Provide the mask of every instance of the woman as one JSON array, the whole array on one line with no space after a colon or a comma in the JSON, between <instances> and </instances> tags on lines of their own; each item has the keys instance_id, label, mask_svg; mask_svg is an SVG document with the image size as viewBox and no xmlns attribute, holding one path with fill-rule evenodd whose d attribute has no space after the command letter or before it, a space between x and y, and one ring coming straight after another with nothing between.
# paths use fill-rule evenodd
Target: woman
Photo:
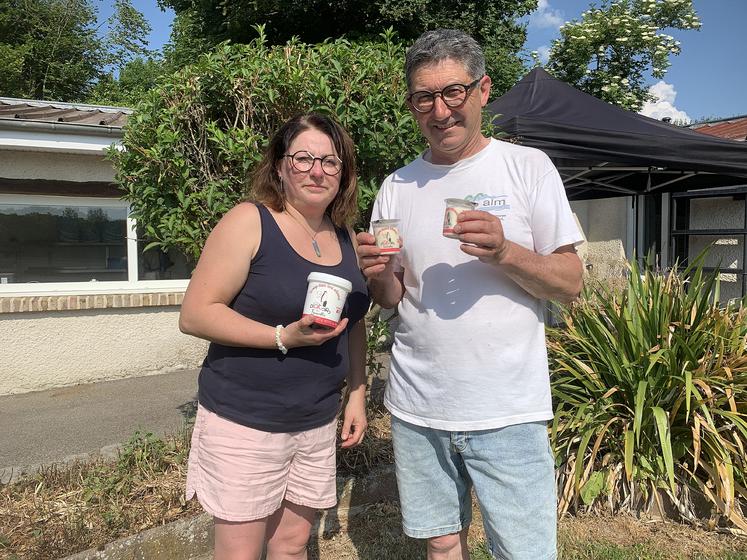
<instances>
[{"instance_id":1,"label":"woman","mask_svg":"<svg viewBox=\"0 0 747 560\"><path fill-rule=\"evenodd\" d=\"M366 286L357 263L350 225L358 204L353 141L341 126L326 116L311 113L291 119L276 132L251 182L256 204L244 201L228 212L211 232L184 298L180 318L181 331L212 341L199 378L198 411L192 441L187 480L187 499L196 494L203 508L215 517L215 560L258 559L266 546L268 560L306 559L306 547L317 509L335 506L335 433L341 386L347 374L348 395L342 430L342 448L360 444L367 426L365 411L365 331L362 319L369 305ZM343 277L353 283L340 322L335 329L317 328L310 317L301 318L307 286L306 278L312 270Z\"/></svg>"}]
</instances>

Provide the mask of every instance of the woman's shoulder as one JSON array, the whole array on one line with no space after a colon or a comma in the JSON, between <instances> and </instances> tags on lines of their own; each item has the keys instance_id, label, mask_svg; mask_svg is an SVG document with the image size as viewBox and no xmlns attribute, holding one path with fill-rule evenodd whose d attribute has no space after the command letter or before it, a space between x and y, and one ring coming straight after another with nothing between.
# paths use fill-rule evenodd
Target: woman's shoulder
<instances>
[{"instance_id":1,"label":"woman's shoulder","mask_svg":"<svg viewBox=\"0 0 747 560\"><path fill-rule=\"evenodd\" d=\"M259 206L257 203L245 201L239 203L228 211L221 220L228 221L232 223L260 223L260 215Z\"/></svg>"},{"instance_id":2,"label":"woman's shoulder","mask_svg":"<svg viewBox=\"0 0 747 560\"><path fill-rule=\"evenodd\" d=\"M241 202L228 211L220 220L213 231L212 236L222 238L226 235L251 241L253 237L259 238L259 234L261 231L261 221L258 206L251 202Z\"/></svg>"}]
</instances>

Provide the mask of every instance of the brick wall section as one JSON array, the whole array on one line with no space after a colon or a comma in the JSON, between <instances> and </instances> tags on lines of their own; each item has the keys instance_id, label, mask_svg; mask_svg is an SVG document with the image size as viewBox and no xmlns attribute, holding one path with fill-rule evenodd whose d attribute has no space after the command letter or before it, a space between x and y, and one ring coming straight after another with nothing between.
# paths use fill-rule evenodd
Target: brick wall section
<instances>
[{"instance_id":1,"label":"brick wall section","mask_svg":"<svg viewBox=\"0 0 747 560\"><path fill-rule=\"evenodd\" d=\"M132 308L181 305L184 296L183 292L157 293L115 294L81 295L10 296L0 296L0 314L12 313L83 310L114 308Z\"/></svg>"}]
</instances>

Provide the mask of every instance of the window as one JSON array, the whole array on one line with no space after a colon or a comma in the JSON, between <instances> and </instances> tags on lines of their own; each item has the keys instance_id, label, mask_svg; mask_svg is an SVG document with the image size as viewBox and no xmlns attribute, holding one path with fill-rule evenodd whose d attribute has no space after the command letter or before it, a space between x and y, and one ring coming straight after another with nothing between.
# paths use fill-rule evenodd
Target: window
<instances>
[{"instance_id":1,"label":"window","mask_svg":"<svg viewBox=\"0 0 747 560\"><path fill-rule=\"evenodd\" d=\"M53 204L37 204L0 202L0 277L14 283L116 280L127 280L126 221L127 207L111 207Z\"/></svg>"},{"instance_id":2,"label":"window","mask_svg":"<svg viewBox=\"0 0 747 560\"><path fill-rule=\"evenodd\" d=\"M743 296L747 293L747 275L744 264L747 260L747 206L745 202L747 195L747 187L735 187L731 188L716 188L672 194L671 206L672 226L671 233L672 253L682 266L708 248L708 253L703 266L708 270L719 269L721 282L720 293L722 301Z\"/></svg>"},{"instance_id":3,"label":"window","mask_svg":"<svg viewBox=\"0 0 747 560\"><path fill-rule=\"evenodd\" d=\"M172 250L167 253L154 249L144 252L147 241L135 237L136 225L128 216L129 210L126 202L114 199L24 195L0 195L0 292L57 291L77 288L91 290L95 281L96 291L115 291L123 289L171 289L185 287L192 267L178 251Z\"/></svg>"},{"instance_id":4,"label":"window","mask_svg":"<svg viewBox=\"0 0 747 560\"><path fill-rule=\"evenodd\" d=\"M140 257L138 260L138 280L160 280L189 278L194 265L190 264L182 253L175 249L171 249L165 252L158 248L151 248L144 252L144 248L149 244L149 240L146 239L142 230L138 227L137 232L137 240L138 245L137 252Z\"/></svg>"}]
</instances>

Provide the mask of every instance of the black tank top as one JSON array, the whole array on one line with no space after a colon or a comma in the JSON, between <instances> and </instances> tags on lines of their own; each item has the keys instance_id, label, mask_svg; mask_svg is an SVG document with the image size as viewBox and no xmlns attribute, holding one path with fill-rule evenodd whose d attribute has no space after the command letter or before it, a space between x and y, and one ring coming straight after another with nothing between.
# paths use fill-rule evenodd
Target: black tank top
<instances>
[{"instance_id":1,"label":"black tank top","mask_svg":"<svg viewBox=\"0 0 747 560\"><path fill-rule=\"evenodd\" d=\"M319 346L291 348L285 356L279 350L226 346L211 342L199 376L199 401L201 405L222 417L255 429L271 432L291 432L311 429L329 423L338 413L342 383L349 370L348 339L351 326L364 317L369 305L366 283L358 266L353 244L346 229L335 228L342 254L341 263L331 266L315 264L301 257L287 241L270 212L263 206L258 204L262 230L259 248L251 263L247 280L229 307L245 316L270 326L285 325L301 318L307 288L307 277L312 271L323 272L348 279L354 285L343 309L342 317L348 317L350 323L341 335Z\"/></svg>"}]
</instances>

